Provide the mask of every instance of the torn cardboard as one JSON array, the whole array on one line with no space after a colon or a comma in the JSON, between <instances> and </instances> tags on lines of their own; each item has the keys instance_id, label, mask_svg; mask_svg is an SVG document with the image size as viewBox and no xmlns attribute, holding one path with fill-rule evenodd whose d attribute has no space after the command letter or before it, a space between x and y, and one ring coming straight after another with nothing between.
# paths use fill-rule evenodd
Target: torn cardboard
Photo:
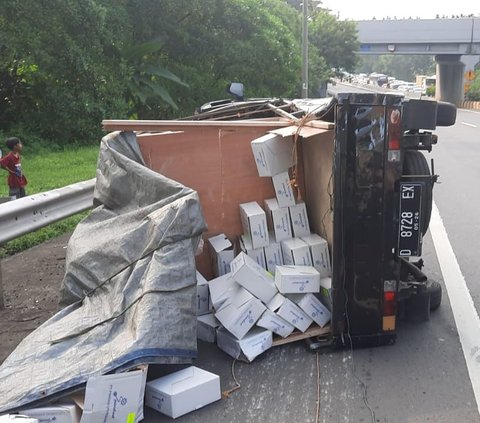
<instances>
[{"instance_id":1,"label":"torn cardboard","mask_svg":"<svg viewBox=\"0 0 480 423\"><path fill-rule=\"evenodd\" d=\"M228 239L224 233L219 235L215 236L208 239L208 242L211 248L212 266L215 276L221 276L226 274L230 272L230 263L234 257L233 245L229 239Z\"/></svg>"}]
</instances>

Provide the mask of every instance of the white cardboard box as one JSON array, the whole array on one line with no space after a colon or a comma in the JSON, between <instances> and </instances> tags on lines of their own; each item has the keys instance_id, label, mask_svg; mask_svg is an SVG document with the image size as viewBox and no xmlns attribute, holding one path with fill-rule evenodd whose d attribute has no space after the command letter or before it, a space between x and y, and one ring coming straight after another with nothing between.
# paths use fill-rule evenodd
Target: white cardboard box
<instances>
[{"instance_id":1,"label":"white cardboard box","mask_svg":"<svg viewBox=\"0 0 480 423\"><path fill-rule=\"evenodd\" d=\"M4 415L0 416L0 423L39 423L39 419L29 417L24 415L14 414L7 414L9 415Z\"/></svg>"},{"instance_id":2,"label":"white cardboard box","mask_svg":"<svg viewBox=\"0 0 480 423\"><path fill-rule=\"evenodd\" d=\"M143 414L145 386L148 367L146 366L142 369L123 373L95 376L89 378L87 382L84 402L83 403L83 412L80 423L95 423L102 422L107 423L128 422L136 423L143 420Z\"/></svg>"},{"instance_id":3,"label":"white cardboard box","mask_svg":"<svg viewBox=\"0 0 480 423\"><path fill-rule=\"evenodd\" d=\"M211 312L212 308L212 304L210 300L209 290L208 286L208 282L197 270L196 274L197 278L197 296L196 301L197 311L197 315L202 315Z\"/></svg>"},{"instance_id":4,"label":"white cardboard box","mask_svg":"<svg viewBox=\"0 0 480 423\"><path fill-rule=\"evenodd\" d=\"M312 266L312 261L310 251L308 245L303 241L299 238L291 238L293 239L282 241L281 244L283 257L285 266L286 265Z\"/></svg>"},{"instance_id":5,"label":"white cardboard box","mask_svg":"<svg viewBox=\"0 0 480 423\"><path fill-rule=\"evenodd\" d=\"M304 202L300 202L297 204L289 207L290 216L292 224L293 234L294 237L300 237L305 236L310 234L310 227L307 213L306 206Z\"/></svg>"},{"instance_id":6,"label":"white cardboard box","mask_svg":"<svg viewBox=\"0 0 480 423\"><path fill-rule=\"evenodd\" d=\"M225 329L226 329L238 339L242 339L255 324L263 313L266 308L257 298L252 298L245 303L237 307L235 303L224 304L221 309L215 313L215 316Z\"/></svg>"},{"instance_id":7,"label":"white cardboard box","mask_svg":"<svg viewBox=\"0 0 480 423\"><path fill-rule=\"evenodd\" d=\"M280 293L284 294L307 293L318 293L320 290L320 274L313 266L277 266L275 274L275 283Z\"/></svg>"},{"instance_id":8,"label":"white cardboard box","mask_svg":"<svg viewBox=\"0 0 480 423\"><path fill-rule=\"evenodd\" d=\"M279 265L283 265L283 257L280 243L273 242L272 241L268 247L264 247L264 251L265 255L267 271L273 274L275 273L275 268Z\"/></svg>"},{"instance_id":9,"label":"white cardboard box","mask_svg":"<svg viewBox=\"0 0 480 423\"><path fill-rule=\"evenodd\" d=\"M286 297L279 309L278 308L277 314L285 320L290 323L302 332L305 332L308 328L314 321L297 305L287 298Z\"/></svg>"},{"instance_id":10,"label":"white cardboard box","mask_svg":"<svg viewBox=\"0 0 480 423\"><path fill-rule=\"evenodd\" d=\"M258 322L257 321L257 326L268 329L277 334L285 338L291 334L294 329L293 325L292 325L270 310L267 309L262 315Z\"/></svg>"},{"instance_id":11,"label":"white cardboard box","mask_svg":"<svg viewBox=\"0 0 480 423\"><path fill-rule=\"evenodd\" d=\"M212 313L203 315L197 317L197 339L207 342L211 343L215 343L216 337L216 329L221 325Z\"/></svg>"},{"instance_id":12,"label":"white cardboard box","mask_svg":"<svg viewBox=\"0 0 480 423\"><path fill-rule=\"evenodd\" d=\"M237 282L259 299L265 303L268 303L274 296L277 292L274 282L273 276L260 266L248 256L242 252L231 262L232 276L236 282Z\"/></svg>"},{"instance_id":13,"label":"white cardboard box","mask_svg":"<svg viewBox=\"0 0 480 423\"><path fill-rule=\"evenodd\" d=\"M254 202L240 204L240 211L241 221L244 232L244 234L248 236L252 244L252 249L261 248L269 245L269 237L265 212L258 203Z\"/></svg>"},{"instance_id":14,"label":"white cardboard box","mask_svg":"<svg viewBox=\"0 0 480 423\"><path fill-rule=\"evenodd\" d=\"M295 198L293 189L291 183L290 184L291 179L288 171L285 171L273 176L272 179L277 200L280 207L287 207L295 205Z\"/></svg>"},{"instance_id":15,"label":"white cardboard box","mask_svg":"<svg viewBox=\"0 0 480 423\"><path fill-rule=\"evenodd\" d=\"M319 271L322 278L331 276L331 267L330 258L327 240L316 234L309 234L311 235L302 236L301 238L309 247L312 258L312 262L314 267Z\"/></svg>"},{"instance_id":16,"label":"white cardboard box","mask_svg":"<svg viewBox=\"0 0 480 423\"><path fill-rule=\"evenodd\" d=\"M231 273L227 273L210 281L208 284L210 299L215 310L218 310L221 306L227 299L231 291L235 289L237 284L234 280Z\"/></svg>"},{"instance_id":17,"label":"white cardboard box","mask_svg":"<svg viewBox=\"0 0 480 423\"><path fill-rule=\"evenodd\" d=\"M292 230L290 221L289 208L280 208L277 199L268 199L264 201L268 226L273 231L275 238L275 242L280 242L284 240L292 238Z\"/></svg>"},{"instance_id":18,"label":"white cardboard box","mask_svg":"<svg viewBox=\"0 0 480 423\"><path fill-rule=\"evenodd\" d=\"M230 263L234 257L233 245L229 239L223 234L221 234L210 238L209 237L208 241L210 245L213 264L213 268L215 276L221 276L226 274L230 272Z\"/></svg>"},{"instance_id":19,"label":"white cardboard box","mask_svg":"<svg viewBox=\"0 0 480 423\"><path fill-rule=\"evenodd\" d=\"M209 404L221 399L220 382L219 376L196 367L192 366L151 381L147 383L145 399L146 405L172 418L176 418L201 408Z\"/></svg>"},{"instance_id":20,"label":"white cardboard box","mask_svg":"<svg viewBox=\"0 0 480 423\"><path fill-rule=\"evenodd\" d=\"M242 340L238 340L222 327L217 330L217 346L226 353L232 357L244 361L251 362L259 355L270 348L271 348L273 340L272 332L269 330L258 328L253 328Z\"/></svg>"},{"instance_id":21,"label":"white cardboard box","mask_svg":"<svg viewBox=\"0 0 480 423\"><path fill-rule=\"evenodd\" d=\"M254 156L259 176L267 176L271 177L287 170L294 165L294 145L292 137L285 137L273 134L267 134L252 141L251 144L252 151Z\"/></svg>"},{"instance_id":22,"label":"white cardboard box","mask_svg":"<svg viewBox=\"0 0 480 423\"><path fill-rule=\"evenodd\" d=\"M19 414L27 416L31 418L37 419L39 423L79 423L81 416L81 410L75 403L71 402L72 403L59 404L55 404L47 406L27 409L20 410Z\"/></svg>"},{"instance_id":23,"label":"white cardboard box","mask_svg":"<svg viewBox=\"0 0 480 423\"><path fill-rule=\"evenodd\" d=\"M329 322L331 318L331 314L327 307L323 305L319 299L313 294L303 294L299 295L293 295L288 297L291 299L310 317L321 327L323 327Z\"/></svg>"},{"instance_id":24,"label":"white cardboard box","mask_svg":"<svg viewBox=\"0 0 480 423\"><path fill-rule=\"evenodd\" d=\"M242 235L239 240L240 248L241 250L255 261L262 267L266 270L266 261L264 248L258 248L254 249L252 245L251 241L248 236Z\"/></svg>"},{"instance_id":25,"label":"white cardboard box","mask_svg":"<svg viewBox=\"0 0 480 423\"><path fill-rule=\"evenodd\" d=\"M278 310L282 305L285 300L285 298L282 294L278 293L277 293L267 305L267 307L269 310L274 312Z\"/></svg>"}]
</instances>

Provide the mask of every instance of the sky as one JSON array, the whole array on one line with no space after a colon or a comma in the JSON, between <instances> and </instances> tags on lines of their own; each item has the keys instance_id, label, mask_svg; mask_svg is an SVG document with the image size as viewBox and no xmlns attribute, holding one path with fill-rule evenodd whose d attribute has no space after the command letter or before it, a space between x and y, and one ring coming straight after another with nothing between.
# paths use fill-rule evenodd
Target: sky
<instances>
[{"instance_id":1,"label":"sky","mask_svg":"<svg viewBox=\"0 0 480 423\"><path fill-rule=\"evenodd\" d=\"M446 15L449 17L452 15L471 15L480 16L480 0L402 0L398 1L360 0L322 0L323 6L331 9L336 16L339 12L339 19L347 19L358 20L375 18L380 19L388 17L407 18L435 18L437 14L441 16Z\"/></svg>"}]
</instances>

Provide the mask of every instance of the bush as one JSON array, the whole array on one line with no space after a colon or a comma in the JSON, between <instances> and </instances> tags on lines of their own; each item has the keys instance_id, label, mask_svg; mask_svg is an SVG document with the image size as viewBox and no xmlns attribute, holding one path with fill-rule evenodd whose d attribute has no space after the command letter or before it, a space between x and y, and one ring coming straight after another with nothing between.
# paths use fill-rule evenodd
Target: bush
<instances>
[{"instance_id":1,"label":"bush","mask_svg":"<svg viewBox=\"0 0 480 423\"><path fill-rule=\"evenodd\" d=\"M426 88L426 95L430 97L435 97L436 90L436 86L434 85L433 85Z\"/></svg>"}]
</instances>

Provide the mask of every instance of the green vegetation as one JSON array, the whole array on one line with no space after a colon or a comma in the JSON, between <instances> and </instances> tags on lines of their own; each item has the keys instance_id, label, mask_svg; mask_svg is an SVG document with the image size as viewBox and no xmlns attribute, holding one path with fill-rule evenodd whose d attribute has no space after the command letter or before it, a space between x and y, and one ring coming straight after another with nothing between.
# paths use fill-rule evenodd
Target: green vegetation
<instances>
[{"instance_id":1,"label":"green vegetation","mask_svg":"<svg viewBox=\"0 0 480 423\"><path fill-rule=\"evenodd\" d=\"M430 97L435 97L436 90L436 86L434 85L433 85L426 88L426 95Z\"/></svg>"},{"instance_id":2,"label":"green vegetation","mask_svg":"<svg viewBox=\"0 0 480 423\"><path fill-rule=\"evenodd\" d=\"M416 75L430 75L435 74L435 64L433 56L413 55L370 55L368 56L361 56L357 68L357 72L362 73L370 73L374 72L381 73L391 76L399 80L414 82Z\"/></svg>"},{"instance_id":3,"label":"green vegetation","mask_svg":"<svg viewBox=\"0 0 480 423\"><path fill-rule=\"evenodd\" d=\"M301 95L301 9L299 1L269 0L3 0L0 5L0 127L5 134L18 136L30 141L30 145L50 145L93 144L101 137L100 121L105 118L164 119L191 115L197 107L205 102L226 97L225 86L232 81L243 82L249 97L276 96L292 97ZM311 84L314 89L330 78L334 67L353 71L357 46L355 25L350 22L341 22L327 12L310 6L310 66Z\"/></svg>"},{"instance_id":4,"label":"green vegetation","mask_svg":"<svg viewBox=\"0 0 480 423\"><path fill-rule=\"evenodd\" d=\"M2 140L9 136L19 136L25 143L24 171L29 181L27 192L32 194L93 177L96 161L97 144L102 135L101 124L102 119L169 119L194 114L195 108L206 102L227 97L225 89L230 81L244 82L247 97L299 97L301 92L301 46L302 22L300 0L2 0L0 6L0 148L5 149ZM333 74L332 69L341 68L353 71L357 46L355 25L350 22L341 22L324 10L315 8L310 4L309 17L311 94L316 95L317 91ZM77 216L10 243L1 250L0 254L9 254L71 229L80 220ZM0 195L6 195L6 187L0 183Z\"/></svg>"},{"instance_id":5,"label":"green vegetation","mask_svg":"<svg viewBox=\"0 0 480 423\"><path fill-rule=\"evenodd\" d=\"M475 101L480 101L480 69L477 69L475 73L475 78L471 84L467 92L466 93L466 100Z\"/></svg>"},{"instance_id":6,"label":"green vegetation","mask_svg":"<svg viewBox=\"0 0 480 423\"><path fill-rule=\"evenodd\" d=\"M45 151L34 155L28 154L28 146L25 146L26 154L22 161L22 167L28 179L27 193L32 194L60 187L95 177L96 164L98 153L98 146L83 147L75 149L66 149L60 152L49 152ZM12 241L0 248L0 257L13 254L74 229L76 225L87 213L83 213L64 220ZM0 196L8 196L8 189L6 183L6 173L2 169L1 174Z\"/></svg>"}]
</instances>

